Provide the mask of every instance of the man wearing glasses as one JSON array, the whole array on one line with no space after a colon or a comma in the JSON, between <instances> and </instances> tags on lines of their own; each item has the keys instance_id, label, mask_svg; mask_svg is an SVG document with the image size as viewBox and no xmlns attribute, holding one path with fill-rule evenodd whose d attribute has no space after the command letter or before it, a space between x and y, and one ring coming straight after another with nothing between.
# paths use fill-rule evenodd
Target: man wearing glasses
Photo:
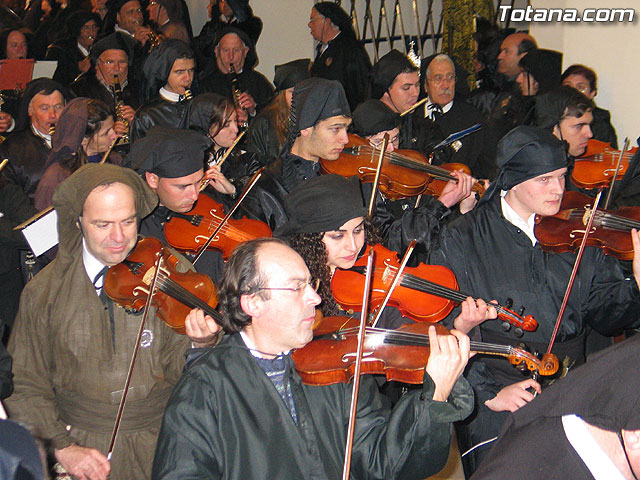
<instances>
[{"instance_id":1,"label":"man wearing glasses","mask_svg":"<svg viewBox=\"0 0 640 480\"><path fill-rule=\"evenodd\" d=\"M428 100L424 107L424 117L433 120L445 137L479 123L484 125L485 120L481 112L462 99L454 99L456 79L455 68L452 60L446 54L440 54L427 61L426 74L424 85ZM493 178L495 167L491 150L495 150L496 139L493 143L482 127L480 130L462 138L454 148L455 152L449 161L467 165L471 170L472 174L478 178Z\"/></svg>"},{"instance_id":2,"label":"man wearing glasses","mask_svg":"<svg viewBox=\"0 0 640 480\"><path fill-rule=\"evenodd\" d=\"M268 479L275 478L340 478L343 467L352 384L348 383L320 386L304 385L294 366L291 353L312 341L316 307L320 302L307 267L299 255L279 240L268 238L245 242L229 258L220 291L221 304L225 314L225 330L233 333L203 356L185 374L174 391L166 409L154 461L152 479L187 478ZM392 409L383 399L372 376L361 377L351 468L356 477L419 479L436 473L444 464L448 455L452 422L467 415L471 409L472 399L466 379L460 377L469 356L469 341L465 335L437 336L433 327L430 331L431 354L425 369L423 388L406 394Z\"/></svg>"},{"instance_id":3,"label":"man wearing glasses","mask_svg":"<svg viewBox=\"0 0 640 480\"><path fill-rule=\"evenodd\" d=\"M119 114L113 128L119 136L126 134L128 130L128 125L133 119L136 110L140 104L137 93L137 89L129 76L129 66L132 59L133 46L123 34L116 32L104 38L95 44L91 52L92 66L90 70L75 81L70 88L75 96L99 99L103 101ZM119 88L120 92L116 93Z\"/></svg>"}]
</instances>

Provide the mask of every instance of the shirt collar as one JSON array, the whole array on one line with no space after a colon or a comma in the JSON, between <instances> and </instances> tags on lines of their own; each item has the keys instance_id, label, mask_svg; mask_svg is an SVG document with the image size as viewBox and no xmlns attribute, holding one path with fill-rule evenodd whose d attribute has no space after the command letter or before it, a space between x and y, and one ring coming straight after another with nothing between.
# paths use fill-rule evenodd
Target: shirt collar
<instances>
[{"instance_id":1,"label":"shirt collar","mask_svg":"<svg viewBox=\"0 0 640 480\"><path fill-rule=\"evenodd\" d=\"M160 96L166 100L175 103L179 102L181 99L181 95L169 91L163 87L159 89L159 92Z\"/></svg>"},{"instance_id":2,"label":"shirt collar","mask_svg":"<svg viewBox=\"0 0 640 480\"><path fill-rule=\"evenodd\" d=\"M435 104L429 99L425 105L424 108L424 117L427 118L431 118L433 121L433 108L429 108L429 106ZM442 107L441 108L443 114L444 114L450 111L453 105L453 100Z\"/></svg>"},{"instance_id":3,"label":"shirt collar","mask_svg":"<svg viewBox=\"0 0 640 480\"><path fill-rule=\"evenodd\" d=\"M44 140L49 148L50 149L52 148L52 144L51 135L40 132L32 123L31 125L31 129L34 134Z\"/></svg>"},{"instance_id":4,"label":"shirt collar","mask_svg":"<svg viewBox=\"0 0 640 480\"><path fill-rule=\"evenodd\" d=\"M83 263L87 274L91 282L93 282L95 278L101 271L105 266L105 265L96 258L87 248L85 239L83 237L82 245L82 249ZM96 286L100 286L97 290L98 295L99 294L103 284L104 277L98 281Z\"/></svg>"},{"instance_id":5,"label":"shirt collar","mask_svg":"<svg viewBox=\"0 0 640 480\"><path fill-rule=\"evenodd\" d=\"M265 358L260 355L260 351L256 348L254 343L249 337L244 330L239 333L242 339L252 355L257 358ZM276 354L273 356L283 356L289 354L290 350L289 351Z\"/></svg>"},{"instance_id":6,"label":"shirt collar","mask_svg":"<svg viewBox=\"0 0 640 480\"><path fill-rule=\"evenodd\" d=\"M515 226L521 229L529 238L534 246L537 244L537 239L534 232L535 220L535 214L531 214L527 221L521 218L516 212L508 203L505 198L508 191L502 189L501 194L501 199L502 213L505 218L506 219Z\"/></svg>"},{"instance_id":7,"label":"shirt collar","mask_svg":"<svg viewBox=\"0 0 640 480\"><path fill-rule=\"evenodd\" d=\"M117 24L114 27L114 31L119 32L120 32L129 36L130 37L134 38L134 35L130 32L129 31L122 28Z\"/></svg>"},{"instance_id":8,"label":"shirt collar","mask_svg":"<svg viewBox=\"0 0 640 480\"><path fill-rule=\"evenodd\" d=\"M77 45L78 48L85 57L89 55L90 52L78 42Z\"/></svg>"},{"instance_id":9,"label":"shirt collar","mask_svg":"<svg viewBox=\"0 0 640 480\"><path fill-rule=\"evenodd\" d=\"M569 442L585 464L593 476L595 480L622 480L625 478L613 462L594 438L587 427L586 422L576 415L563 415L562 421L564 432Z\"/></svg>"}]
</instances>

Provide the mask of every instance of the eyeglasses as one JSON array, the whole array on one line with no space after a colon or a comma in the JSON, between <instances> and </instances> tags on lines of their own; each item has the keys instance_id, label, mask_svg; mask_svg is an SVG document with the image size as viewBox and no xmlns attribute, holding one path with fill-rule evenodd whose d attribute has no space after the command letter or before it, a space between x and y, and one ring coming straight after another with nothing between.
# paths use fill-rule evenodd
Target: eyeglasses
<instances>
[{"instance_id":1,"label":"eyeglasses","mask_svg":"<svg viewBox=\"0 0 640 480\"><path fill-rule=\"evenodd\" d=\"M106 61L101 61L102 64L111 67L115 66L116 64L119 66L127 66L129 61L125 60L104 60Z\"/></svg>"},{"instance_id":2,"label":"eyeglasses","mask_svg":"<svg viewBox=\"0 0 640 480\"><path fill-rule=\"evenodd\" d=\"M262 287L257 290L271 290L290 291L300 295L304 292L307 286L311 287L316 293L321 283L320 279L313 279L313 278L307 281L302 281L298 283L295 287Z\"/></svg>"},{"instance_id":3,"label":"eyeglasses","mask_svg":"<svg viewBox=\"0 0 640 480\"><path fill-rule=\"evenodd\" d=\"M380 138L375 138L375 136L369 138L370 145L377 149L381 148L383 143L384 137ZM394 147L398 148L399 144L399 135L395 136L389 140L389 143L394 145Z\"/></svg>"},{"instance_id":4,"label":"eyeglasses","mask_svg":"<svg viewBox=\"0 0 640 480\"><path fill-rule=\"evenodd\" d=\"M451 74L446 74L448 75L436 75L429 78L429 80L433 82L435 84L440 84L444 81L450 82L455 81L455 75Z\"/></svg>"}]
</instances>

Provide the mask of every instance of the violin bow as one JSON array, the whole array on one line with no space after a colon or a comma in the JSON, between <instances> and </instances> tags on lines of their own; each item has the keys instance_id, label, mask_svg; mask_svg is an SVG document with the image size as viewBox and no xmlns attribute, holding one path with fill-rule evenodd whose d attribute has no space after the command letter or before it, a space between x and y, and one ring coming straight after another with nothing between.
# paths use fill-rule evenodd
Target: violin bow
<instances>
[{"instance_id":1,"label":"violin bow","mask_svg":"<svg viewBox=\"0 0 640 480\"><path fill-rule=\"evenodd\" d=\"M376 327L379 320L388 301L396 287L399 283L402 277L403 272L414 249L417 243L416 239L412 240L403 257L400 265L397 271L393 281L386 294L381 304L371 325L372 329Z\"/></svg>"},{"instance_id":2,"label":"violin bow","mask_svg":"<svg viewBox=\"0 0 640 480\"><path fill-rule=\"evenodd\" d=\"M112 455L119 430L130 384L133 370L138 354L147 317L151 307L152 299L156 290L156 286L160 271L162 267L162 248L159 252L158 259L155 264L155 270L145 305L145 309L141 321L137 337L126 378L122 396L117 413L108 450L107 459L111 460Z\"/></svg>"},{"instance_id":3,"label":"violin bow","mask_svg":"<svg viewBox=\"0 0 640 480\"><path fill-rule=\"evenodd\" d=\"M412 112L418 107L428 101L428 96L417 102L412 106L400 114L401 118L402 117Z\"/></svg>"},{"instance_id":4,"label":"violin bow","mask_svg":"<svg viewBox=\"0 0 640 480\"><path fill-rule=\"evenodd\" d=\"M368 210L367 216L370 221L373 217L375 205L375 200L377 193L379 184L379 180L383 162L384 157L389 140L389 135L385 133L380 149L380 153L372 190Z\"/></svg>"},{"instance_id":5,"label":"violin bow","mask_svg":"<svg viewBox=\"0 0 640 480\"><path fill-rule=\"evenodd\" d=\"M602 190L600 190L595 200L593 208L588 222L586 227L584 236L580 245L576 258L559 312L557 317L552 335L547 349L546 354L550 354L554 344L568 301L570 295L574 284L577 273L586 245L596 214L602 194Z\"/></svg>"},{"instance_id":6,"label":"violin bow","mask_svg":"<svg viewBox=\"0 0 640 480\"><path fill-rule=\"evenodd\" d=\"M630 141L628 137L626 137L624 143L624 144L619 156L614 174L610 185L608 191L604 206L604 210L607 210L609 207L614 187L621 165L622 160L625 153L629 146Z\"/></svg>"},{"instance_id":7,"label":"violin bow","mask_svg":"<svg viewBox=\"0 0 640 480\"><path fill-rule=\"evenodd\" d=\"M236 138L232 145L228 148L219 162L215 163L215 165L221 166L226 160L242 138L246 132L244 129ZM206 187L209 183L209 179L203 179L201 183L200 190L198 191L202 192Z\"/></svg>"},{"instance_id":8,"label":"violin bow","mask_svg":"<svg viewBox=\"0 0 640 480\"><path fill-rule=\"evenodd\" d=\"M360 322L355 363L355 368L348 427L347 436L347 441L345 451L345 459L342 480L349 480L351 463L351 458L355 428L355 424L362 366L363 347L365 338L369 298L369 293L373 272L373 265L375 254L373 248L370 248L368 256L367 269L363 298L363 306L360 318Z\"/></svg>"},{"instance_id":9,"label":"violin bow","mask_svg":"<svg viewBox=\"0 0 640 480\"><path fill-rule=\"evenodd\" d=\"M246 186L240 197L234 205L211 234L205 243L200 247L192 263L194 266L199 259L206 250L213 240L228 221L244 199L255 185L262 175L265 167L263 167L257 171Z\"/></svg>"}]
</instances>

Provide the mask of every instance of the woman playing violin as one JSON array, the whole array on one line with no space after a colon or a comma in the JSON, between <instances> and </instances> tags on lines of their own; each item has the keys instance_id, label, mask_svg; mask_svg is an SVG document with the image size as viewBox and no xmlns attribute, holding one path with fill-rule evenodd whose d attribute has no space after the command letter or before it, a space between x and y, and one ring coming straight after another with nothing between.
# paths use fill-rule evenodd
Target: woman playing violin
<instances>
[{"instance_id":1,"label":"woman playing violin","mask_svg":"<svg viewBox=\"0 0 640 480\"><path fill-rule=\"evenodd\" d=\"M365 245L379 243L380 239L373 224L365 218L366 213L361 192L360 183L356 177L346 178L336 175L325 175L309 180L294 190L284 201L289 221L274 233L286 238L290 244L304 259L312 276L320 282L318 292L322 300L320 307L324 315L334 315L341 313L330 289L331 279L336 269L351 269L361 254ZM477 306L472 299L468 299L462 306L462 316L466 319L481 319L495 317L495 312L479 299ZM387 308L378 326L385 328L396 328L412 320L402 317L399 311L393 308Z\"/></svg>"}]
</instances>

